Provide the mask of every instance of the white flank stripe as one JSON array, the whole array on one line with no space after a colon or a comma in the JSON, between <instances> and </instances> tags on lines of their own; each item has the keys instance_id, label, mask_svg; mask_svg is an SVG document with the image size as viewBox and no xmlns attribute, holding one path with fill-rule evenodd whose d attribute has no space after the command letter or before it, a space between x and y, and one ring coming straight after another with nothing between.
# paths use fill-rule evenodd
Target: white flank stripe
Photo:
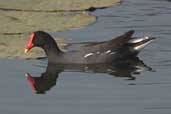
<instances>
[{"instance_id":1,"label":"white flank stripe","mask_svg":"<svg viewBox=\"0 0 171 114\"><path fill-rule=\"evenodd\" d=\"M99 50L98 52L95 53L100 54Z\"/></svg>"},{"instance_id":2,"label":"white flank stripe","mask_svg":"<svg viewBox=\"0 0 171 114\"><path fill-rule=\"evenodd\" d=\"M116 53L114 52L113 52L109 54L111 54L112 55Z\"/></svg>"},{"instance_id":3,"label":"white flank stripe","mask_svg":"<svg viewBox=\"0 0 171 114\"><path fill-rule=\"evenodd\" d=\"M89 53L85 55L84 58L88 58L86 57L93 55L93 53Z\"/></svg>"},{"instance_id":4,"label":"white flank stripe","mask_svg":"<svg viewBox=\"0 0 171 114\"><path fill-rule=\"evenodd\" d=\"M112 50L108 50L107 52L106 50L106 54L110 53L111 51Z\"/></svg>"}]
</instances>

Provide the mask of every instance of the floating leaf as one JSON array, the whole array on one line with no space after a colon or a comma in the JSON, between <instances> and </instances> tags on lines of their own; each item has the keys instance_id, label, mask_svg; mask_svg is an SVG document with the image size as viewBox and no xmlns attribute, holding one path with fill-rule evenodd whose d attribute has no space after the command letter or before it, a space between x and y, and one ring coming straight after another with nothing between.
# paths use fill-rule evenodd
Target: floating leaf
<instances>
[{"instance_id":1,"label":"floating leaf","mask_svg":"<svg viewBox=\"0 0 171 114\"><path fill-rule=\"evenodd\" d=\"M83 26L87 25L95 21L97 17L83 13L70 13L54 12L50 13L44 12L31 12L13 11L0 11L0 32L1 34L6 33L24 33L39 30L44 30L53 32L60 31L73 28L79 28Z\"/></svg>"},{"instance_id":2,"label":"floating leaf","mask_svg":"<svg viewBox=\"0 0 171 114\"><path fill-rule=\"evenodd\" d=\"M91 8L89 7L94 7L98 8L103 7L108 7L121 2L123 0L0 0L0 8L3 9L11 9L28 10L33 10L50 11L56 11L63 10L61 11L78 10L83 10Z\"/></svg>"}]
</instances>

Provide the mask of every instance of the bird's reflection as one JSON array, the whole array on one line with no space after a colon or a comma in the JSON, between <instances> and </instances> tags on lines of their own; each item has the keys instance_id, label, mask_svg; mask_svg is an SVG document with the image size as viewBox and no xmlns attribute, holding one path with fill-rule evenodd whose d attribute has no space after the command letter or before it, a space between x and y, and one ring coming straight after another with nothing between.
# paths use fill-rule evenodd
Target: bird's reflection
<instances>
[{"instance_id":1,"label":"bird's reflection","mask_svg":"<svg viewBox=\"0 0 171 114\"><path fill-rule=\"evenodd\" d=\"M38 94L42 94L46 93L46 91L50 90L52 87L56 85L57 79L60 73L63 72L67 71L74 72L97 73L105 73L111 75L115 77L126 77L130 80L135 80L135 75L140 74L142 71L147 70L151 71L153 70L142 62L138 57L122 61L118 61L113 64L103 64L85 65L66 65L48 64L48 65L45 72L40 75L42 76L38 77L35 77L28 73L26 74L27 80L31 86L34 91Z\"/></svg>"}]
</instances>

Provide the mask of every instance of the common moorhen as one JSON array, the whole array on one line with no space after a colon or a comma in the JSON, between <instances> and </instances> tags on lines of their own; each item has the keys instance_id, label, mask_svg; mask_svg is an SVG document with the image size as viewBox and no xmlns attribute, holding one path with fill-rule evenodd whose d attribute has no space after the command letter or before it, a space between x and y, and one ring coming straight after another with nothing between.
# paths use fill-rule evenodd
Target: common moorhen
<instances>
[{"instance_id":1,"label":"common moorhen","mask_svg":"<svg viewBox=\"0 0 171 114\"><path fill-rule=\"evenodd\" d=\"M60 50L57 44L50 34L47 33L43 31L39 31L33 32L30 36L29 41L25 49L25 53L27 52L34 47L38 47L42 48L45 52L48 58L48 62L50 63L63 64L97 64L101 63L105 64L112 63L121 59L123 60L129 58L136 57L139 52L148 44L156 38L150 37L144 37L138 38L132 37L132 36L134 32L135 31L131 30L122 35L108 41L99 42L95 42L84 44L81 48L74 50L66 52Z\"/></svg>"}]
</instances>

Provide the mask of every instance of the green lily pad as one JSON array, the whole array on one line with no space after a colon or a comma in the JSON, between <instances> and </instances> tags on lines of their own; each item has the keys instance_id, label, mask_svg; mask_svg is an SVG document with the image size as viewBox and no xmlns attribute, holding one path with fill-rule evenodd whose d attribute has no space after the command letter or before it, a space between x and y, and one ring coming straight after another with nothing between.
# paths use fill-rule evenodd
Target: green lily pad
<instances>
[{"instance_id":1,"label":"green lily pad","mask_svg":"<svg viewBox=\"0 0 171 114\"><path fill-rule=\"evenodd\" d=\"M91 7L98 7L96 8L103 7L108 7L121 2L123 0L0 0L0 8L3 9L11 9L28 10L34 10L51 11L56 11L63 10L61 11L76 10L82 10L87 9Z\"/></svg>"},{"instance_id":2,"label":"green lily pad","mask_svg":"<svg viewBox=\"0 0 171 114\"><path fill-rule=\"evenodd\" d=\"M87 25L94 22L96 19L96 17L85 13L71 13L53 12L49 13L45 12L31 12L13 11L0 11L0 32L1 34L6 33L24 33L39 30L44 30L53 32L60 31L73 28L79 28L83 26Z\"/></svg>"}]
</instances>

